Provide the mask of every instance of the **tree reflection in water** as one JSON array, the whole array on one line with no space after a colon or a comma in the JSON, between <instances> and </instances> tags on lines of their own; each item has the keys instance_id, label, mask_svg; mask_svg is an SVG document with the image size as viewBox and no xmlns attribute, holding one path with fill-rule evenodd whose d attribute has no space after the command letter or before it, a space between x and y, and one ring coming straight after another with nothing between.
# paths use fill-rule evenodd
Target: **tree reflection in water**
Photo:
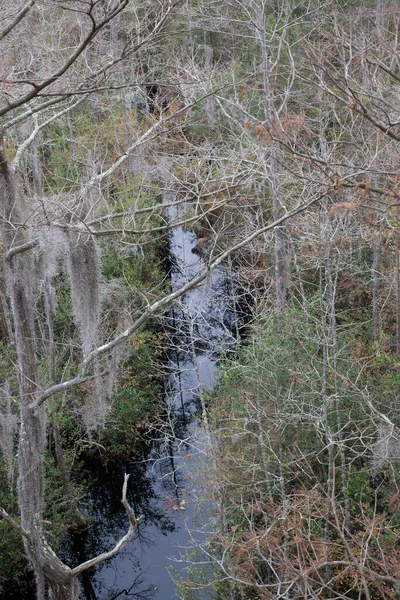
<instances>
[{"instance_id":1,"label":"tree reflection in water","mask_svg":"<svg viewBox=\"0 0 400 600\"><path fill-rule=\"evenodd\" d=\"M87 511L92 517L88 530L74 539L69 551L71 562L79 562L109 549L126 530L127 518L120 501L124 472L131 474L128 498L137 515L143 515L135 539L117 556L98 567L94 573L87 572L82 580L86 600L105 600L131 598L147 600L169 600L177 597L172 579L167 569L173 562L173 555L178 554L179 563L174 563L181 576L188 564L183 555L193 548L193 537L199 543L205 543L206 535L199 527L193 497L204 484L204 463L200 457L206 455L205 435L200 423L198 399L204 389L212 389L218 369L217 363L221 349L225 352L236 344L237 326L234 296L237 296L237 286L225 269L217 268L203 285L191 290L172 307L164 325L169 334L167 372L164 381L165 412L160 416L158 425L149 433L137 452L136 460L129 464L119 460L104 470L99 461L93 460L87 466L91 474ZM205 260L196 252L197 239L195 234L176 227L170 233L170 272L172 289L178 289L206 268ZM177 216L171 213L171 223Z\"/></svg>"}]
</instances>

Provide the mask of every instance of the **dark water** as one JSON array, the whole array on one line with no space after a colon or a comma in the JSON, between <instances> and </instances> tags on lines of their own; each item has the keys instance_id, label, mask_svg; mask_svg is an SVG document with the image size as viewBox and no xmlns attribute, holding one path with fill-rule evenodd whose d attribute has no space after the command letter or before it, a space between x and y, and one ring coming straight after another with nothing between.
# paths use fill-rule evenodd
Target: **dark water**
<instances>
[{"instance_id":1,"label":"dark water","mask_svg":"<svg viewBox=\"0 0 400 600\"><path fill-rule=\"evenodd\" d=\"M174 572L185 577L185 570L190 564L187 558L195 543L201 544L206 541L205 522L201 499L208 462L206 436L202 423L200 398L215 385L218 372L218 357L236 343L236 325L233 299L233 283L223 268L215 270L203 285L186 293L171 309L165 325L170 334L167 371L164 383L165 411L160 418L160 424L137 450L136 460L131 464L116 464L108 471L93 469L99 474L91 485L93 496L90 500L92 520L89 530L75 542L74 554L79 562L111 548L127 530L127 517L120 500L124 471L131 474L128 497L137 515L144 515L134 540L116 557L85 576L82 583L86 600L137 599L168 600L179 597L173 581ZM171 284L175 291L204 270L206 264L198 252L196 235L179 227L171 230L170 241ZM169 216L171 222L180 218L176 208L171 208ZM200 598L212 598L212 591L203 591Z\"/></svg>"}]
</instances>

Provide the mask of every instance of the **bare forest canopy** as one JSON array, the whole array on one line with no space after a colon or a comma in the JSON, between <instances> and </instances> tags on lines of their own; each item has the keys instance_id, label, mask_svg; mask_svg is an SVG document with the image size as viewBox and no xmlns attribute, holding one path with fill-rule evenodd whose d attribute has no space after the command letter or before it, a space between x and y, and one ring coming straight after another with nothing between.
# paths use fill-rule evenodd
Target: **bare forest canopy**
<instances>
[{"instance_id":1,"label":"bare forest canopy","mask_svg":"<svg viewBox=\"0 0 400 600\"><path fill-rule=\"evenodd\" d=\"M105 451L109 460L127 453L157 414L162 320L167 308L190 289L203 284L216 266L233 270L251 309L251 323L239 351L224 362L220 385L204 409L209 443L211 493L221 517L213 523L214 535L204 550L213 568L213 596L221 600L282 598L384 600L400 597L400 371L400 7L394 0L0 0L0 447L1 451L0 590L22 585L27 564L33 573L38 599L76 600L81 597L79 575L117 553L133 538L139 521L127 499L128 480L121 482L123 504L127 513L127 533L112 549L79 565L66 565L57 554L60 537L73 524L83 526L76 464L88 452ZM179 290L171 291L165 266L170 229L182 226L197 233L207 269ZM196 597L189 580L179 586L184 599Z\"/></svg>"}]
</instances>

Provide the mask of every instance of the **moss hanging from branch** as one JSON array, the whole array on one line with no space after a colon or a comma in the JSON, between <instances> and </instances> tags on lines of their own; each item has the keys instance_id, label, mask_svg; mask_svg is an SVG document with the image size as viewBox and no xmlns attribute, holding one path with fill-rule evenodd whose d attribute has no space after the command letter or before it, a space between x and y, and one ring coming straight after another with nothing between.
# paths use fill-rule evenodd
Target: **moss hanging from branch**
<instances>
[{"instance_id":1,"label":"moss hanging from branch","mask_svg":"<svg viewBox=\"0 0 400 600\"><path fill-rule=\"evenodd\" d=\"M11 407L11 395L9 382L0 385L0 447L5 465L9 484L11 488L13 479L15 463L14 442L14 437L17 426L17 418L15 414L13 414Z\"/></svg>"},{"instance_id":2,"label":"moss hanging from branch","mask_svg":"<svg viewBox=\"0 0 400 600\"><path fill-rule=\"evenodd\" d=\"M93 237L85 234L77 234L69 231L69 249L67 265L70 280L74 317L81 336L83 352L86 357L96 344L100 317L100 267L99 252Z\"/></svg>"}]
</instances>

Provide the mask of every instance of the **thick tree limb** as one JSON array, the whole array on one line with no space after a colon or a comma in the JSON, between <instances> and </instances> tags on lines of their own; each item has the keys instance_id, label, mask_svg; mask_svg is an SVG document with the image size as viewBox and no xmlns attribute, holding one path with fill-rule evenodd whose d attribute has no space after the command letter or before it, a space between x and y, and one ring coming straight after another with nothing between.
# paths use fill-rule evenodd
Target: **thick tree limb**
<instances>
[{"instance_id":1,"label":"thick tree limb","mask_svg":"<svg viewBox=\"0 0 400 600\"><path fill-rule=\"evenodd\" d=\"M21 253L31 249L34 247L38 245L38 240L34 239L18 246L11 248L7 253L5 257L8 261L10 259L14 256Z\"/></svg>"}]
</instances>

